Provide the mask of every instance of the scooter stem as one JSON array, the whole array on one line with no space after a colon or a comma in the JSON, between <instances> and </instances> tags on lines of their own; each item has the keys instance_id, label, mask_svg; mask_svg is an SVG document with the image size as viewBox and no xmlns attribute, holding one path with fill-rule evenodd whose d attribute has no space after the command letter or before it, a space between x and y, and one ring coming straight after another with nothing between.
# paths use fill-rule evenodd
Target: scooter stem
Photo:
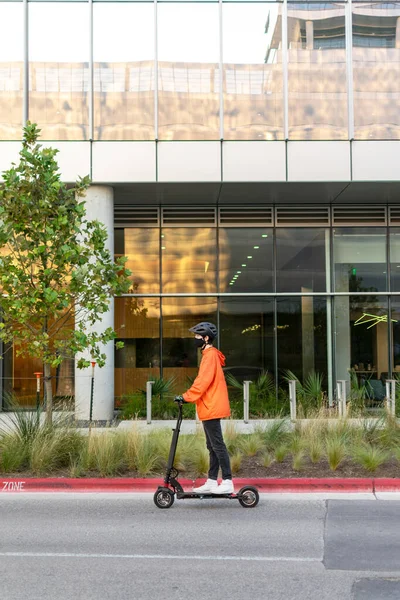
<instances>
[{"instance_id":1,"label":"scooter stem","mask_svg":"<svg viewBox=\"0 0 400 600\"><path fill-rule=\"evenodd\" d=\"M179 411L176 426L173 430L173 435L170 448L166 471L166 475L164 481L167 485L170 481L170 478L174 463L179 435L182 421L182 404L180 401L179 406Z\"/></svg>"}]
</instances>

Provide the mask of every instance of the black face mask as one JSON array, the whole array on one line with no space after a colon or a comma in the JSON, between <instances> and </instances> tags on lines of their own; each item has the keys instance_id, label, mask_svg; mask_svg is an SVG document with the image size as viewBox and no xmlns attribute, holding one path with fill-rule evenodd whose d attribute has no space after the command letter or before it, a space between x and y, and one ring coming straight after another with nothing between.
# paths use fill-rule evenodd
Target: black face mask
<instances>
[{"instance_id":1,"label":"black face mask","mask_svg":"<svg viewBox=\"0 0 400 600\"><path fill-rule=\"evenodd\" d=\"M201 338L201 339L196 338L195 337L194 342L196 348L201 348L206 344L205 340Z\"/></svg>"}]
</instances>

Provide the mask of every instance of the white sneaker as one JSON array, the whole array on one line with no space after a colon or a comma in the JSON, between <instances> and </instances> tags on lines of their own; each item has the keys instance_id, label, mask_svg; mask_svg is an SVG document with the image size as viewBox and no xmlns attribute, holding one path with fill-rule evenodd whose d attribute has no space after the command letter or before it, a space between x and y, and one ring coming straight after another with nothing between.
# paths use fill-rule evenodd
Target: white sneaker
<instances>
[{"instance_id":1,"label":"white sneaker","mask_svg":"<svg viewBox=\"0 0 400 600\"><path fill-rule=\"evenodd\" d=\"M217 480L210 479L206 479L208 480L201 486L196 488L193 488L193 492L198 493L215 493L218 488L218 484Z\"/></svg>"},{"instance_id":2,"label":"white sneaker","mask_svg":"<svg viewBox=\"0 0 400 600\"><path fill-rule=\"evenodd\" d=\"M234 493L234 488L232 480L228 479L229 480L222 480L222 482L214 493L219 494L229 494Z\"/></svg>"}]
</instances>

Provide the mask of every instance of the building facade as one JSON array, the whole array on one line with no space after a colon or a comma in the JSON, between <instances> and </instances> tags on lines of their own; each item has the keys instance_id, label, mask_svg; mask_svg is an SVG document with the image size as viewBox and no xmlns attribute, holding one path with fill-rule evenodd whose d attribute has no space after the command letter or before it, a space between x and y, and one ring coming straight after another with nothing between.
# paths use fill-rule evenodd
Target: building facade
<instances>
[{"instance_id":1,"label":"building facade","mask_svg":"<svg viewBox=\"0 0 400 600\"><path fill-rule=\"evenodd\" d=\"M313 371L322 374L327 395L333 400L337 380L369 379L376 399L383 398L385 380L400 368L400 2L184 1L0 1L0 170L17 159L23 123L29 118L41 127L43 142L59 149L59 167L66 183L89 173L93 183L87 202L89 217L104 220L116 255L126 255L133 278L129 295L115 299L106 323L113 323L125 347L120 352L109 348L107 367L97 374L94 418L107 420L125 396L144 388L149 376L175 377L177 393L185 390L199 363L187 328L204 319L218 323L219 344L227 357L227 366L240 379L253 379L264 369L273 376L278 391L285 370L291 370L302 380ZM8 348L0 367L4 410L7 394L14 393L24 407L34 403L35 376L41 364L16 358ZM77 415L88 416L88 373L77 372L66 362L55 376L55 394L75 397Z\"/></svg>"}]
</instances>

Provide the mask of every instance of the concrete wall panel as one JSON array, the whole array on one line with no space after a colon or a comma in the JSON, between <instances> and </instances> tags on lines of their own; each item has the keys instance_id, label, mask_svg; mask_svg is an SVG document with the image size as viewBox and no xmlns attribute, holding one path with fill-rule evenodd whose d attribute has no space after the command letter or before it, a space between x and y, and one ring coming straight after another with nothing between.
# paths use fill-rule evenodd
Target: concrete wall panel
<instances>
[{"instance_id":1,"label":"concrete wall panel","mask_svg":"<svg viewBox=\"0 0 400 600\"><path fill-rule=\"evenodd\" d=\"M353 180L358 181L400 181L400 141L357 141L352 143Z\"/></svg>"},{"instance_id":2,"label":"concrete wall panel","mask_svg":"<svg viewBox=\"0 0 400 600\"><path fill-rule=\"evenodd\" d=\"M285 142L260 142L244 141L242 142L223 142L223 180L226 182L243 182L286 181L286 161Z\"/></svg>"},{"instance_id":3,"label":"concrete wall panel","mask_svg":"<svg viewBox=\"0 0 400 600\"><path fill-rule=\"evenodd\" d=\"M221 149L220 142L158 142L158 181L163 182L212 182L221 180Z\"/></svg>"},{"instance_id":4,"label":"concrete wall panel","mask_svg":"<svg viewBox=\"0 0 400 600\"><path fill-rule=\"evenodd\" d=\"M351 174L350 161L350 142L321 141L314 141L310 142L288 142L288 181L350 181Z\"/></svg>"},{"instance_id":5,"label":"concrete wall panel","mask_svg":"<svg viewBox=\"0 0 400 600\"><path fill-rule=\"evenodd\" d=\"M156 182L156 146L155 142L94 142L92 152L92 177L94 183L145 182Z\"/></svg>"}]
</instances>

